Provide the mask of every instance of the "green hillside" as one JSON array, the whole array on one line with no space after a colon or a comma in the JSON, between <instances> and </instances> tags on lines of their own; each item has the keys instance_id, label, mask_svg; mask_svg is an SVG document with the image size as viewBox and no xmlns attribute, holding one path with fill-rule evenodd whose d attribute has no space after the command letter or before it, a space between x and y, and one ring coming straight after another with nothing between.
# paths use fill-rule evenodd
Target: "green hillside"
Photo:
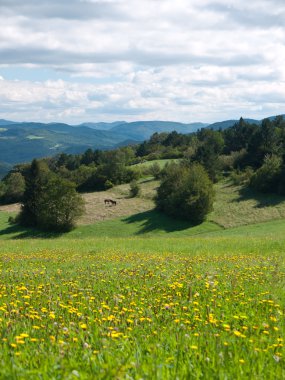
<instances>
[{"instance_id":1,"label":"green hillside","mask_svg":"<svg viewBox=\"0 0 285 380\"><path fill-rule=\"evenodd\" d=\"M138 142L150 137L155 132L177 130L186 133L195 131L199 128L207 126L207 124L198 123L190 124L154 121L129 123L118 122L110 123L87 123L77 126L72 126L61 123L52 123L48 124L31 122L16 123L2 120L0 131L0 141L1 161L11 164L15 164L30 161L34 158L38 158L50 156L63 152L70 153L82 153L89 148L96 149L108 149L133 143Z\"/></svg>"},{"instance_id":2,"label":"green hillside","mask_svg":"<svg viewBox=\"0 0 285 380\"><path fill-rule=\"evenodd\" d=\"M224 236L245 234L250 235L262 235L265 231L271 236L275 230L281 232L284 226L285 214L285 198L277 195L266 195L249 190L242 187L233 185L228 181L219 182L215 187L216 196L214 206L214 211L210 214L205 222L194 227L189 222L173 219L155 210L153 198L159 182L151 179L145 179L140 181L141 195L135 198L129 198L129 185L127 184L117 186L107 191L88 193L84 195L86 205L84 214L79 223L79 227L64 235L51 235L8 224L9 215L15 215L16 210L20 209L16 206L0 206L0 226L2 231L0 239L5 239L26 237L49 237L63 239L84 239L101 237L112 238L137 237L149 238L158 237L167 237L172 238L196 236L205 237L209 235ZM104 198L117 199L117 207L105 207Z\"/></svg>"},{"instance_id":3,"label":"green hillside","mask_svg":"<svg viewBox=\"0 0 285 380\"><path fill-rule=\"evenodd\" d=\"M128 137L119 133L116 134L108 131L98 131L84 126L80 127L74 127L64 124L19 123L21 124L12 124L5 127L0 134L0 140L1 160L11 164L30 161L34 158L50 156L63 152L72 153L81 153L88 148L97 149L105 149L113 147Z\"/></svg>"},{"instance_id":4,"label":"green hillside","mask_svg":"<svg viewBox=\"0 0 285 380\"><path fill-rule=\"evenodd\" d=\"M243 189L224 182L217 185L215 209L206 222L196 226L169 218L153 210L152 197L158 182L146 180L141 183L142 191L141 199L127 198L128 185L121 185L105 192L85 194L88 209L78 228L67 234L48 234L10 224L7 219L16 212L18 205L2 206L0 210L0 264L1 268L0 307L0 322L2 329L0 379L38 379L40 374L44 380L52 378L112 379L141 378L152 379L195 378L270 379L281 379L285 376L283 339L285 333L284 320L285 278L284 256L285 236L285 219L280 219L284 210L284 198L271 198L243 195ZM118 208L104 206L102 201L107 195L119 200ZM254 223L259 219L268 222Z\"/></svg>"}]
</instances>

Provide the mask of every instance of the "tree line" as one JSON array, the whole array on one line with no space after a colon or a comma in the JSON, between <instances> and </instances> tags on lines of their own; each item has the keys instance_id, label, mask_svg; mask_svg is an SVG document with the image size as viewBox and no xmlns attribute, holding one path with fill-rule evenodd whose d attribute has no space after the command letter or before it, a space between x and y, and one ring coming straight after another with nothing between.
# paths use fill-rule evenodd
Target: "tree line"
<instances>
[{"instance_id":1,"label":"tree line","mask_svg":"<svg viewBox=\"0 0 285 380\"><path fill-rule=\"evenodd\" d=\"M252 187L259 191L285 194L285 121L281 115L272 120L264 119L260 125L248 123L242 118L232 127L222 130L202 129L190 134L182 134L174 131L170 133L154 133L151 138L140 144L105 151L88 149L82 154L77 155L62 153L56 156L34 161L32 163L16 165L0 183L0 199L1 203L25 202L20 219L25 224L29 219L39 225L39 218L47 228L53 228L47 215L35 216L41 204L47 204L47 198L58 199L59 205L49 205L49 214L58 207L63 209L68 193L73 204L77 203L79 206L73 217L59 215L52 217L60 221L58 229L70 229L73 223L69 222L82 212L82 202L77 193L91 191L105 190L122 183L132 183L133 194L137 194L136 182L140 177L151 175L161 180L163 185L158 191L157 206L171 215L175 214L177 204L184 205L185 209L180 215L193 214L190 205L197 194L203 194L197 190L190 201L186 190L190 187L194 188L192 174L203 173L197 181L207 188L209 198L213 200L213 193L208 179L212 182L216 182L224 176L230 176L234 182ZM181 158L181 164L167 166L162 171L156 163L148 167L133 165L141 162L168 158ZM205 209L209 212L211 206L204 200ZM60 191L67 194L65 200L60 196ZM176 178L179 171L180 181ZM172 191L177 188L176 196ZM197 221L204 217L198 216ZM59 190L54 194L55 188Z\"/></svg>"}]
</instances>

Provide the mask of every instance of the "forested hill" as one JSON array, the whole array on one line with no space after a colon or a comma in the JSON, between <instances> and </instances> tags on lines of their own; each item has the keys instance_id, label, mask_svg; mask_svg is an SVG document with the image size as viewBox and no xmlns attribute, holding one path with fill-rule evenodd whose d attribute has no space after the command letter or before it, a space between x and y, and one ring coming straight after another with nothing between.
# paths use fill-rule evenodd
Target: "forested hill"
<instances>
[{"instance_id":1,"label":"forested hill","mask_svg":"<svg viewBox=\"0 0 285 380\"><path fill-rule=\"evenodd\" d=\"M175 131L169 132L154 133L149 139L143 142L110 150L89 149L80 154L71 154L61 153L44 159L50 170L61 177L73 182L79 191L94 191L101 190L137 179L144 175L150 174L155 177L159 175L159 167L152 167L149 173L143 173L134 165L142 162L163 159L178 159L185 163L199 163L205 168L211 180L215 182L225 175L231 175L234 181L241 183L246 182L258 190L265 192L275 192L285 195L285 121L281 115L272 120L264 119L261 124L251 124L241 118L234 126L221 130L216 130L204 128L190 134L183 134ZM29 164L24 165L17 165L5 179L2 188L4 201L11 200L12 189L17 188L19 183L23 184ZM62 131L66 130L67 126L61 126ZM16 199L20 198L17 190Z\"/></svg>"},{"instance_id":2,"label":"forested hill","mask_svg":"<svg viewBox=\"0 0 285 380\"><path fill-rule=\"evenodd\" d=\"M238 120L229 120L209 125L205 123L195 123L185 124L176 122L162 121L145 121L129 122L119 121L111 123L86 123L76 126L60 123L54 123L16 122L0 119L0 178L11 169L14 164L28 162L35 158L39 158L53 156L62 152L70 154L78 154L84 152L87 148L96 149L110 149L121 146L139 143L149 138L153 133L170 132L174 131L185 134L189 134L206 127L217 130L230 127L235 124ZM256 120L244 119L258 125L262 122Z\"/></svg>"},{"instance_id":3,"label":"forested hill","mask_svg":"<svg viewBox=\"0 0 285 380\"><path fill-rule=\"evenodd\" d=\"M69 153L83 153L87 148L98 149L110 149L119 146L132 144L140 142L148 138L155 132L159 132L164 131L169 132L175 130L185 133L189 133L207 125L202 123L187 124L157 121L130 123L121 122L107 123L88 123L77 126L72 126L61 123L50 123L50 124L26 122L22 123L18 123L5 120L0 120L0 175L5 174L12 165L19 163L31 161L34 158L40 158L54 155L62 152Z\"/></svg>"}]
</instances>

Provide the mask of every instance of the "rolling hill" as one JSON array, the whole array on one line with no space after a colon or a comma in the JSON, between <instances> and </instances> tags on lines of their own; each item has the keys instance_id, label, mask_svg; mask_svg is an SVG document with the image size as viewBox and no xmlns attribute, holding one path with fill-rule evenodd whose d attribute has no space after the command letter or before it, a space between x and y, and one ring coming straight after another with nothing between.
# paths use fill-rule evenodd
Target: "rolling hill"
<instances>
[{"instance_id":1,"label":"rolling hill","mask_svg":"<svg viewBox=\"0 0 285 380\"><path fill-rule=\"evenodd\" d=\"M6 124L0 128L0 146L1 156L0 161L9 164L14 164L29 161L36 157L38 158L53 155L60 152L75 153L79 153L89 148L96 149L110 149L118 143L126 139L126 136L119 133L114 134L106 131L95 130L84 126L75 128L65 124L59 124L55 123L51 124L33 123Z\"/></svg>"},{"instance_id":2,"label":"rolling hill","mask_svg":"<svg viewBox=\"0 0 285 380\"><path fill-rule=\"evenodd\" d=\"M216 122L208 125L208 128L215 130L230 128L231 127L239 121L238 119L233 119L231 120L227 120L219 122ZM262 120L252 119L248 118L244 118L244 121L251 124L255 124L260 125L262 122ZM267 118L269 119L272 120L277 117L275 116L271 116ZM280 115L284 118L285 118L285 113L284 115Z\"/></svg>"},{"instance_id":3,"label":"rolling hill","mask_svg":"<svg viewBox=\"0 0 285 380\"><path fill-rule=\"evenodd\" d=\"M208 124L198 122L198 123L183 124L183 123L163 121L136 121L138 122L125 123L115 126L110 130L115 133L122 133L135 140L144 140L149 138L153 133L158 132L171 132L175 130L180 133L189 133L197 131L199 129L204 128L208 126Z\"/></svg>"},{"instance_id":4,"label":"rolling hill","mask_svg":"<svg viewBox=\"0 0 285 380\"><path fill-rule=\"evenodd\" d=\"M175 130L185 133L189 133L207 125L201 123L187 124L157 121L128 123L124 122L104 123L88 123L77 126L72 126L62 123L51 123L47 124L32 122L26 122L20 123L4 120L0 120L0 175L3 176L14 164L31 161L34 158L39 158L54 155L61 152L72 153L80 153L89 148L96 149L108 149L131 144L138 143L150 137L154 132L171 131Z\"/></svg>"},{"instance_id":5,"label":"rolling hill","mask_svg":"<svg viewBox=\"0 0 285 380\"><path fill-rule=\"evenodd\" d=\"M97 123L90 122L73 126L62 123L49 123L49 124L33 122L17 122L0 119L0 178L11 169L12 166L18 163L28 162L35 158L39 158L54 155L61 152L72 153L81 153L89 148L96 149L109 149L141 142L147 139L155 132L168 132L175 131L186 134L194 132L201 128L224 129L230 127L235 124L238 120L230 120L209 124L199 122L186 124L168 121L137 121L133 122L117 121L110 123L99 122ZM260 124L262 121L251 119L244 119L249 122Z\"/></svg>"}]
</instances>

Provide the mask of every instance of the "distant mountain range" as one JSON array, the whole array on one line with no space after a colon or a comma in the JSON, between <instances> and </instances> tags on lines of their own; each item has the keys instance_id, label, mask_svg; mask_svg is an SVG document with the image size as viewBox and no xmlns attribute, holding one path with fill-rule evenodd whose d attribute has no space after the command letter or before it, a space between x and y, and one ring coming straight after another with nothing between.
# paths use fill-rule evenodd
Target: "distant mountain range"
<instances>
[{"instance_id":1,"label":"distant mountain range","mask_svg":"<svg viewBox=\"0 0 285 380\"><path fill-rule=\"evenodd\" d=\"M118 121L111 123L107 123L101 122L97 123L89 122L73 126L62 123L54 123L16 122L0 119L0 177L4 175L14 164L31 161L34 158L39 158L54 155L61 152L72 153L81 153L89 148L96 149L110 149L118 146L122 146L141 142L147 139L155 132L170 132L174 130L185 134L194 132L201 128L224 129L230 127L235 124L238 120L230 120L209 124L200 122L187 124L177 122L161 121L140 121L132 122ZM260 120L244 119L247 121L258 124L262 122Z\"/></svg>"},{"instance_id":2,"label":"distant mountain range","mask_svg":"<svg viewBox=\"0 0 285 380\"><path fill-rule=\"evenodd\" d=\"M227 121L223 121L214 123L208 125L208 128L210 128L214 130L221 130L232 127L235 124L240 120L225 120ZM244 121L248 122L246 123L261 125L263 119L261 120L252 119L248 118L244 118ZM271 116L267 118L271 120L272 120L276 118L276 116ZM285 114L284 115L280 115L285 119Z\"/></svg>"}]
</instances>

